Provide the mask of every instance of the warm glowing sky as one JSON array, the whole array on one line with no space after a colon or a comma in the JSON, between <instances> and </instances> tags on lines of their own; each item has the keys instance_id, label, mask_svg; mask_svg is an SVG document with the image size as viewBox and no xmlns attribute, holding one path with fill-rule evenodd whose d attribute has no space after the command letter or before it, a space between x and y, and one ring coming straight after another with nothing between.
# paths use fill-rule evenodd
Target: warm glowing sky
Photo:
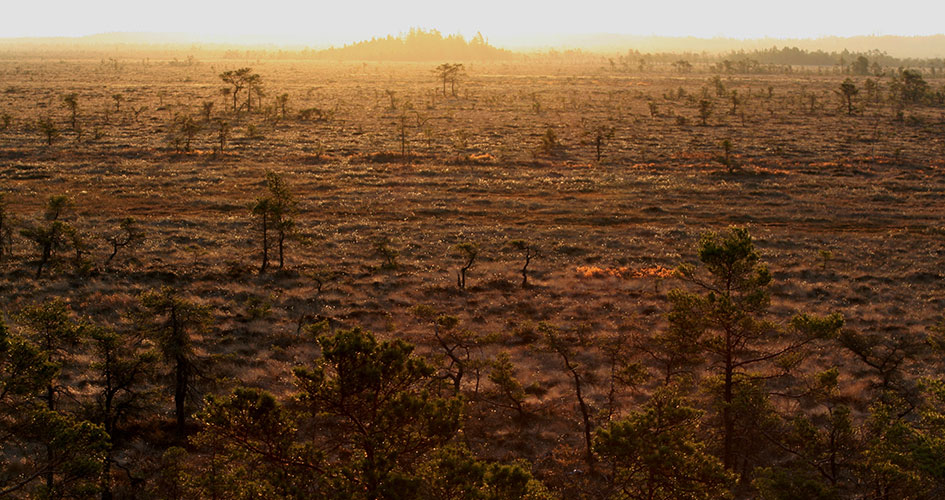
<instances>
[{"instance_id":1,"label":"warm glowing sky","mask_svg":"<svg viewBox=\"0 0 945 500\"><path fill-rule=\"evenodd\" d=\"M925 35L945 32L945 2L938 0L903 0L882 2L875 0L794 0L776 2L752 0L679 0L675 2L583 0L405 0L395 1L335 0L331 1L247 0L6 0L0 20L0 37L73 36L109 32L169 32L214 35L258 34L296 36L313 43L340 43L391 33L396 34L415 26L471 36L478 30L496 43L536 35L605 33L656 35L728 36L737 38L847 36L876 34Z\"/></svg>"}]
</instances>

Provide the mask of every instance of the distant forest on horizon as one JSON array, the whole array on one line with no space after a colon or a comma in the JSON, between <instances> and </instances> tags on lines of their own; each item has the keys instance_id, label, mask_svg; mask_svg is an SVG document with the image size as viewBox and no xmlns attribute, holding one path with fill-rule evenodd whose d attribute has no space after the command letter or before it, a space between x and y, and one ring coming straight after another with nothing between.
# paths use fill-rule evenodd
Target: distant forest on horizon
<instances>
[{"instance_id":1,"label":"distant forest on horizon","mask_svg":"<svg viewBox=\"0 0 945 500\"><path fill-rule=\"evenodd\" d=\"M440 61L527 61L548 59L590 63L609 63L613 70L632 71L654 63L667 63L682 71L692 70L691 64L709 65L710 70L744 73L783 72L793 66L832 66L844 69L860 58L865 58L876 67L916 67L932 70L945 70L945 58L896 57L880 49L862 50L828 50L774 45L768 48L743 49L722 51L647 51L632 47L618 51L578 49L549 49L533 51L515 51L494 46L479 32L468 40L460 34L443 35L440 31L415 28L396 36L392 35L324 49L283 47L271 45L237 47L232 45L170 42L159 35L133 34L106 34L72 39L60 38L38 39L0 39L0 59L91 57L97 58L146 57L160 59L175 59L183 57L192 62L195 58L254 59L423 62ZM719 47L719 40L706 40L706 47ZM909 39L911 37L878 37L877 39ZM837 45L837 39L830 39L830 45ZM863 45L859 39L854 45Z\"/></svg>"}]
</instances>

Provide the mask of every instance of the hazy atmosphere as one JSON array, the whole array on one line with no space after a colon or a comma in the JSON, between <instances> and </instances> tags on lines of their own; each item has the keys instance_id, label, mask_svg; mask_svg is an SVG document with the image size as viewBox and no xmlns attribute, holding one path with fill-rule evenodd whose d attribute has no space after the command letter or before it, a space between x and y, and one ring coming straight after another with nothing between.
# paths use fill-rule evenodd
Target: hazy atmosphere
<instances>
[{"instance_id":1,"label":"hazy atmosphere","mask_svg":"<svg viewBox=\"0 0 945 500\"><path fill-rule=\"evenodd\" d=\"M0 22L0 500L937 500L945 498L945 47L943 4L924 2L573 2L525 1L289 2L163 1L6 2Z\"/></svg>"}]
</instances>

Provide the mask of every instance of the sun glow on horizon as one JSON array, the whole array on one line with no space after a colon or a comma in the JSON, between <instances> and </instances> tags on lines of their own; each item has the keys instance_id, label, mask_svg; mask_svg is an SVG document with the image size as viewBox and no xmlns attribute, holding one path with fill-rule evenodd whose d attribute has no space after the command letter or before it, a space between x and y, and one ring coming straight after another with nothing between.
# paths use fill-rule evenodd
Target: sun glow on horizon
<instances>
[{"instance_id":1,"label":"sun glow on horizon","mask_svg":"<svg viewBox=\"0 0 945 500\"><path fill-rule=\"evenodd\" d=\"M285 0L274 0L262 4L245 0L134 2L114 0L51 0L11 4L0 24L0 37L80 36L112 32L182 33L207 36L238 38L250 35L263 35L301 43L342 44L378 36L405 32L415 26L471 37L480 31L495 43L526 42L530 39L546 39L553 36L603 33L614 34L746 38L812 38L830 36L885 35L927 35L945 32L939 20L945 15L945 5L915 0L903 0L893 5L875 0L831 2L803 0L787 3L759 3L747 0L726 0L711 3L700 0L685 0L671 4L593 0L578 2L525 0L513 2L489 0L465 4L427 0L392 2L369 1L304 3Z\"/></svg>"}]
</instances>

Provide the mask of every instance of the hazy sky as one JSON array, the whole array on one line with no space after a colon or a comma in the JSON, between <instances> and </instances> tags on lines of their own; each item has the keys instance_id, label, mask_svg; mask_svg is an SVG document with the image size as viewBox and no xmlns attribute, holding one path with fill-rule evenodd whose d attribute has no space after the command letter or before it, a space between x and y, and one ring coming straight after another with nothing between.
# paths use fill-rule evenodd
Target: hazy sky
<instances>
[{"instance_id":1,"label":"hazy sky","mask_svg":"<svg viewBox=\"0 0 945 500\"><path fill-rule=\"evenodd\" d=\"M73 36L109 32L181 32L211 35L261 34L301 37L313 42L348 42L378 35L402 33L412 27L435 28L445 33L460 33L469 37L480 31L494 42L535 35L603 33L653 35L727 36L736 38L845 36L878 34L923 35L945 32L945 3L940 0L901 0L897 1L855 0L800 0L772 2L764 0L678 0L674 2L582 0L467 0L333 1L244 0L9 0L0 19L0 37Z\"/></svg>"}]
</instances>

